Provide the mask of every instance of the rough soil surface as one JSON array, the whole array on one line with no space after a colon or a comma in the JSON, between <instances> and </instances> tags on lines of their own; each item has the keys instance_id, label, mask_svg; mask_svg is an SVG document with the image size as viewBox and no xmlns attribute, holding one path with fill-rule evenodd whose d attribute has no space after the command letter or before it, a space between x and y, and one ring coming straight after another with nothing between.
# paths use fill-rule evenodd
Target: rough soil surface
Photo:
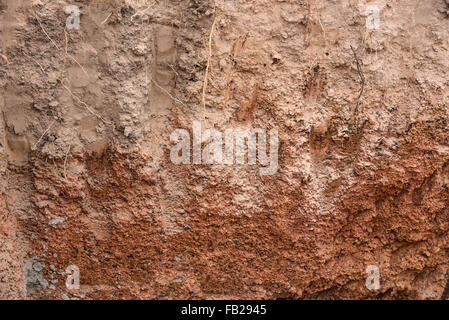
<instances>
[{"instance_id":1,"label":"rough soil surface","mask_svg":"<svg viewBox=\"0 0 449 320\"><path fill-rule=\"evenodd\" d=\"M449 262L449 5L446 0L345 1L341 0L215 0L110 0L98 1L0 0L0 298L15 299L211 299L346 298L439 299L448 278ZM174 165L170 160L170 133L181 127L190 131L194 120L202 121L203 130L249 127L279 130L279 172L261 177L258 165ZM380 9L380 29L366 29L366 4L377 4ZM77 5L81 11L80 30L66 29L66 6ZM380 289L370 291L365 284L369 264L380 267ZM79 266L81 288L68 289L66 267ZM351 45L356 53L366 82L360 100L361 78ZM203 90L206 68L208 77L203 106Z\"/></svg>"}]
</instances>

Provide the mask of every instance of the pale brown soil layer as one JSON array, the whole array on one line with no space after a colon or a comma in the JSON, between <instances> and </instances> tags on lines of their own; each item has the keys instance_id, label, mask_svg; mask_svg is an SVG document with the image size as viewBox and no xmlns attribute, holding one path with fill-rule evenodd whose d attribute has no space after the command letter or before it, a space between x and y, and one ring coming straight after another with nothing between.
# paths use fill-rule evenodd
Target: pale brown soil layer
<instances>
[{"instance_id":1,"label":"pale brown soil layer","mask_svg":"<svg viewBox=\"0 0 449 320\"><path fill-rule=\"evenodd\" d=\"M346 298L439 299L449 274L449 118L449 6L445 0L346 1L302 0L220 0L214 1L192 0L108 0L100 1L0 0L0 8L0 250L0 298L53 299L91 298L112 299L207 299ZM174 165L170 160L170 133L179 127L191 131L193 120L202 120L203 128L276 128L279 132L279 171L272 176L261 176L257 165ZM65 30L67 15L64 8L72 3L81 9L80 30ZM380 9L380 29L367 30L365 5L376 3ZM81 289L67 289L65 269L71 265L80 267ZM369 291L365 284L369 264L380 267L380 289ZM366 81L357 112L353 112L362 86L351 46L355 49ZM202 107L202 92L209 55L210 59L204 111Z\"/></svg>"}]
</instances>

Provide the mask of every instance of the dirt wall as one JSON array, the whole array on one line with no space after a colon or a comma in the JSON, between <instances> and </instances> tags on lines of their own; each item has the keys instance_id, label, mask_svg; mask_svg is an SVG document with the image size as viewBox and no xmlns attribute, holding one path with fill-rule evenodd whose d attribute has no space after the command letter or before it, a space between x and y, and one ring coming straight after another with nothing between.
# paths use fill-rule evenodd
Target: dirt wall
<instances>
[{"instance_id":1,"label":"dirt wall","mask_svg":"<svg viewBox=\"0 0 449 320\"><path fill-rule=\"evenodd\" d=\"M209 299L348 298L439 299L449 275L449 161L448 114L449 92L449 4L444 0L347 1L333 0L251 0L93 1L1 0L0 5L0 185L0 298L53 299ZM195 140L187 163L172 162L173 131L183 129L194 139L194 123L223 134L228 130L255 128L278 131L278 147L267 141L270 150L277 150L276 173L261 175L259 162L250 163L249 152L245 163L218 164L194 163ZM380 282L374 289L367 284L369 265L379 270ZM79 270L80 287L74 279ZM207 141L196 141L204 149Z\"/></svg>"}]
</instances>

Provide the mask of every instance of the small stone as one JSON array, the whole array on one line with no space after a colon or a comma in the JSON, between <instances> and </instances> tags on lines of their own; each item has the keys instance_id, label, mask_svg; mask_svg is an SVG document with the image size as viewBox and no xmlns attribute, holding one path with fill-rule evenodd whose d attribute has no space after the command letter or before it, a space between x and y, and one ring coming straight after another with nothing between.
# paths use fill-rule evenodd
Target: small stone
<instances>
[{"instance_id":1,"label":"small stone","mask_svg":"<svg viewBox=\"0 0 449 320\"><path fill-rule=\"evenodd\" d=\"M178 262L181 261L181 256L177 255L179 256L175 256L174 259L174 260Z\"/></svg>"},{"instance_id":2,"label":"small stone","mask_svg":"<svg viewBox=\"0 0 449 320\"><path fill-rule=\"evenodd\" d=\"M54 108L58 106L59 104L60 103L56 100L54 100L50 102L49 105L49 106Z\"/></svg>"},{"instance_id":3,"label":"small stone","mask_svg":"<svg viewBox=\"0 0 449 320\"><path fill-rule=\"evenodd\" d=\"M42 263L38 262L37 262L33 264L33 269L37 272L38 272L42 271L44 267Z\"/></svg>"},{"instance_id":4,"label":"small stone","mask_svg":"<svg viewBox=\"0 0 449 320\"><path fill-rule=\"evenodd\" d=\"M133 53L138 56L142 56L146 54L147 50L147 48L144 43L140 43L133 48Z\"/></svg>"},{"instance_id":5,"label":"small stone","mask_svg":"<svg viewBox=\"0 0 449 320\"><path fill-rule=\"evenodd\" d=\"M50 224L53 228L54 227L58 224L63 223L65 220L65 218L58 217L56 218L55 218L49 221L49 226Z\"/></svg>"},{"instance_id":6,"label":"small stone","mask_svg":"<svg viewBox=\"0 0 449 320\"><path fill-rule=\"evenodd\" d=\"M226 60L225 59L221 59L219 62L219 65L222 70L226 68L227 64Z\"/></svg>"},{"instance_id":7,"label":"small stone","mask_svg":"<svg viewBox=\"0 0 449 320\"><path fill-rule=\"evenodd\" d=\"M279 62L282 58L282 57L278 52L274 51L271 54L271 55L273 62L274 63L275 63Z\"/></svg>"}]
</instances>

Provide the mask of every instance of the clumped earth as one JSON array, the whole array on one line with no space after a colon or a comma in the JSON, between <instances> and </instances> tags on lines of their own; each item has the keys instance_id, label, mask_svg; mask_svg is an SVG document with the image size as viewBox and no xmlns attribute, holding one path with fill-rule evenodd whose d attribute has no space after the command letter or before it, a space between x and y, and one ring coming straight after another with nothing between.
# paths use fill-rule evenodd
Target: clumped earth
<instances>
[{"instance_id":1,"label":"clumped earth","mask_svg":"<svg viewBox=\"0 0 449 320\"><path fill-rule=\"evenodd\" d=\"M110 0L98 1L2 0L0 4L0 242L0 298L7 299L308 299L440 299L449 274L449 111L449 5L447 0L344 1L336 0L172 0ZM174 165L170 160L170 134L179 127L191 131L193 121L201 121L203 129L256 128L279 130L279 169L275 175L260 176L258 165ZM67 5L80 7L80 29L66 29ZM378 29L368 29L366 6L376 4L380 10ZM366 285L368 265L379 267L380 287L373 289ZM80 273L80 288L65 284L75 265Z\"/></svg>"}]
</instances>

